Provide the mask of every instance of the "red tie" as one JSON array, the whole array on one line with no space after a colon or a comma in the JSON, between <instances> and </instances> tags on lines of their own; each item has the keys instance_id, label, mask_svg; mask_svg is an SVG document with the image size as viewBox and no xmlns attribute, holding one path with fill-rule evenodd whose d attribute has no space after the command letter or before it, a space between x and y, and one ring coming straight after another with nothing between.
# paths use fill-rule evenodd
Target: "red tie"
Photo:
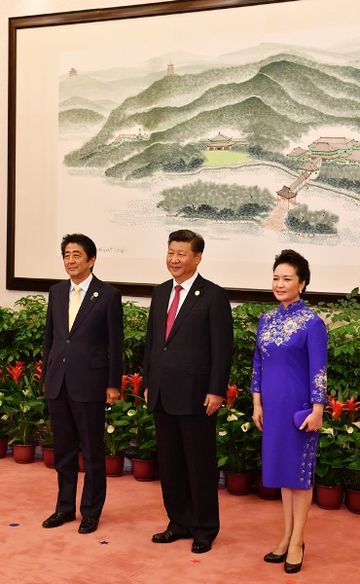
<instances>
[{"instance_id":1,"label":"red tie","mask_svg":"<svg viewBox=\"0 0 360 584\"><path fill-rule=\"evenodd\" d=\"M168 312L167 315L166 330L165 339L167 339L174 323L176 316L180 299L180 293L182 289L182 285L176 285L175 288L175 295L173 299Z\"/></svg>"}]
</instances>

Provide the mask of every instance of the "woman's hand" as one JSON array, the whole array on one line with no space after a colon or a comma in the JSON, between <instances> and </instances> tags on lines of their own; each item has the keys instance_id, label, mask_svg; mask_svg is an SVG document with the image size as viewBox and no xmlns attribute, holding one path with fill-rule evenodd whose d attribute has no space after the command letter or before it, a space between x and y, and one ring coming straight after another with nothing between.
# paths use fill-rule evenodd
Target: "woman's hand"
<instances>
[{"instance_id":1,"label":"woman's hand","mask_svg":"<svg viewBox=\"0 0 360 584\"><path fill-rule=\"evenodd\" d=\"M311 432L320 430L323 424L323 408L322 404L314 404L312 413L308 415L305 419L303 423L299 428L300 430L304 430L307 432Z\"/></svg>"},{"instance_id":2,"label":"woman's hand","mask_svg":"<svg viewBox=\"0 0 360 584\"><path fill-rule=\"evenodd\" d=\"M252 418L257 428L261 431L263 430L263 409L261 404L259 403L254 403L253 415Z\"/></svg>"}]
</instances>

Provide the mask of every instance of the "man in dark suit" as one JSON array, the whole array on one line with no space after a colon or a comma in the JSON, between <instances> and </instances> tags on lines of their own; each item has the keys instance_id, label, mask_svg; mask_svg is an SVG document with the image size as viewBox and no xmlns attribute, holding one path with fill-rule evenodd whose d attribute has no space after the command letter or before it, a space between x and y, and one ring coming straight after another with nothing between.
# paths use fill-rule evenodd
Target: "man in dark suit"
<instances>
[{"instance_id":1,"label":"man in dark suit","mask_svg":"<svg viewBox=\"0 0 360 584\"><path fill-rule=\"evenodd\" d=\"M145 395L149 408L154 411L157 436L159 469L164 502L170 523L165 531L154 535L152 539L153 543L170 543L182 538L193 537L192 552L201 553L209 551L219 529L218 490L218 475L216 453L216 414L226 393L232 356L233 335L231 310L227 294L222 288L200 276L197 271L204 247L204 240L200 235L188 230L180 230L170 234L168 244L167 267L173 278L157 287L154 292L149 315L144 365Z\"/></svg>"},{"instance_id":2,"label":"man in dark suit","mask_svg":"<svg viewBox=\"0 0 360 584\"><path fill-rule=\"evenodd\" d=\"M71 279L52 286L50 290L43 351L43 371L44 389L50 413L54 437L55 455L55 465L58 475L58 496L55 512L42 523L45 528L57 527L75 519L76 494L78 473L78 456L80 445L83 454L85 470L84 486L80 506L82 520L78 529L79 533L90 533L96 530L105 499L106 485L104 445L103 441L105 422L105 402L114 403L118 399L122 375L122 313L121 296L115 288L97 279L92 273L96 257L96 247L93 241L83 234L72 234L64 236L61 247L65 270Z\"/></svg>"}]
</instances>

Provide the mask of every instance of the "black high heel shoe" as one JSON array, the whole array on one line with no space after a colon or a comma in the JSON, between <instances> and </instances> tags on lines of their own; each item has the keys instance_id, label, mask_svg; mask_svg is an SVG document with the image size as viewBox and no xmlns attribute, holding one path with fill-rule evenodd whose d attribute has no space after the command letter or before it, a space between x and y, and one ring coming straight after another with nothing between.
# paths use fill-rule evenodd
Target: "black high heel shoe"
<instances>
[{"instance_id":1,"label":"black high heel shoe","mask_svg":"<svg viewBox=\"0 0 360 584\"><path fill-rule=\"evenodd\" d=\"M272 552L269 553L264 556L264 561L270 563L282 563L285 559L286 561L287 554L287 550L285 553L281 554L275 554Z\"/></svg>"},{"instance_id":2,"label":"black high heel shoe","mask_svg":"<svg viewBox=\"0 0 360 584\"><path fill-rule=\"evenodd\" d=\"M292 564L285 561L284 568L285 572L291 574L298 573L301 569L304 557L304 553L305 545L303 542L302 547L302 555L301 562L300 562L296 564Z\"/></svg>"}]
</instances>

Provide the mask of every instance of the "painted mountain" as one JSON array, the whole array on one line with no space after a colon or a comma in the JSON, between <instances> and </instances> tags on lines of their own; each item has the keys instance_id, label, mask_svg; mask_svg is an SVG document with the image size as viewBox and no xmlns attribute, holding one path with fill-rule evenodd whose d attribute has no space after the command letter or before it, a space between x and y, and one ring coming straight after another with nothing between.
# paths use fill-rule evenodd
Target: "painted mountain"
<instances>
[{"instance_id":1,"label":"painted mountain","mask_svg":"<svg viewBox=\"0 0 360 584\"><path fill-rule=\"evenodd\" d=\"M255 63L238 66L213 67L196 74L166 74L138 93L125 99L119 106L112 109L101 130L79 149L68 154L65 158L65 165L101 167L107 175L122 178L133 177L135 168L140 176L161 168L160 160L166 164L177 155L186 157L201 156L205 140L224 128L234 136L240 136L249 147L257 147L264 151L286 154L290 144L297 141L312 128L338 126L347 127L350 135L360 131L360 73L358 67L320 63L300 56L285 53L272 56ZM99 109L94 107L94 112L99 113Z\"/></svg>"}]
</instances>

